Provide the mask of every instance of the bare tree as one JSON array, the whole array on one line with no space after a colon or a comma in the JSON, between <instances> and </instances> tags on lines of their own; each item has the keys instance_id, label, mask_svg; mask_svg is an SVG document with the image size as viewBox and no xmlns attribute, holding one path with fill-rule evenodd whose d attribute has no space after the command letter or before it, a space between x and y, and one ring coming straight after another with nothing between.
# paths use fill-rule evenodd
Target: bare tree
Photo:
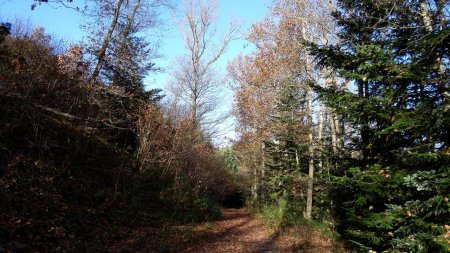
<instances>
[{"instance_id":1,"label":"bare tree","mask_svg":"<svg viewBox=\"0 0 450 253\"><path fill-rule=\"evenodd\" d=\"M185 0L183 7L183 16L177 19L187 52L184 56L178 58L176 62L177 66L173 71L173 81L170 89L174 96L180 99L180 103L187 105L188 116L191 120L194 127L201 127L202 130L211 136L217 134L217 126L226 119L225 115L218 113L221 90L224 81L217 73L214 67L215 64L225 52L230 42L234 39L240 27L231 25L228 31L222 35L218 35L217 24L218 17L216 11L218 7L217 1L191 0Z\"/></svg>"}]
</instances>

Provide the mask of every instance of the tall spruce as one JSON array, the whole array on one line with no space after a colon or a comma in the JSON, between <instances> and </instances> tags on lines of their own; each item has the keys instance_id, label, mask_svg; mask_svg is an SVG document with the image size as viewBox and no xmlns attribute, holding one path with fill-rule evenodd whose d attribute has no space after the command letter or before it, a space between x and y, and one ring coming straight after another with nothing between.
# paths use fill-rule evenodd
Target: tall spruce
<instances>
[{"instance_id":1,"label":"tall spruce","mask_svg":"<svg viewBox=\"0 0 450 253\"><path fill-rule=\"evenodd\" d=\"M157 70L154 63L148 60L154 58L155 51L144 38L136 35L136 30L125 34L124 37L117 41L113 40L112 50L108 55L110 61L105 63L103 74L105 78L112 85L124 88L128 92L132 94L137 98L146 100L148 99L152 100L155 90L146 91L144 83L145 76L151 72Z\"/></svg>"},{"instance_id":2,"label":"tall spruce","mask_svg":"<svg viewBox=\"0 0 450 253\"><path fill-rule=\"evenodd\" d=\"M342 159L340 171L335 177L332 193L336 204L335 210L339 224L338 228L345 238L361 251L369 250L399 252L445 252L449 250L448 240L441 235L448 232L448 219L450 211L449 195L450 191L449 112L449 47L450 43L449 12L449 3L445 1L394 0L365 1L340 0L334 16L340 26L339 43L332 46L320 46L310 43L310 50L321 67L332 68L344 79L351 81L354 87L344 91L315 87L327 104L337 112L355 131L345 144L347 159Z\"/></svg>"},{"instance_id":3,"label":"tall spruce","mask_svg":"<svg viewBox=\"0 0 450 253\"><path fill-rule=\"evenodd\" d=\"M302 88L292 80L288 79L281 82L276 100L274 110L271 116L272 128L271 138L264 142L265 151L267 158L265 161L267 167L265 180L267 186L265 190L272 201L281 198L291 201L302 201L298 198L303 196L303 201L306 194L305 187L299 187L299 185L305 184L307 161L307 135L310 129L303 123L304 115L300 101L305 100Z\"/></svg>"}]
</instances>

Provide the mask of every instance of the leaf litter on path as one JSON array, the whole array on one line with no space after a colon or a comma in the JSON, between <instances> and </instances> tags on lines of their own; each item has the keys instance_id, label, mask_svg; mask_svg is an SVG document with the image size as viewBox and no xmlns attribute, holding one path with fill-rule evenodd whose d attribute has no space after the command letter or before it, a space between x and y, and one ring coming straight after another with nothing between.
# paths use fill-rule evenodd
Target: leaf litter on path
<instances>
[{"instance_id":1,"label":"leaf litter on path","mask_svg":"<svg viewBox=\"0 0 450 253\"><path fill-rule=\"evenodd\" d=\"M224 209L222 218L216 221L200 223L193 223L181 225L168 226L161 229L157 235L155 229L150 229L148 234L144 228L138 233L132 233L128 235L128 239L119 244L113 249L121 251L125 249L128 252L157 252L216 253L266 253L289 252L313 252L315 253L336 252L336 242L317 231L305 227L293 228L287 231L281 232L275 228L272 228L265 225L262 220L244 209ZM138 247L130 247L131 243L135 246L136 242L144 243Z\"/></svg>"}]
</instances>

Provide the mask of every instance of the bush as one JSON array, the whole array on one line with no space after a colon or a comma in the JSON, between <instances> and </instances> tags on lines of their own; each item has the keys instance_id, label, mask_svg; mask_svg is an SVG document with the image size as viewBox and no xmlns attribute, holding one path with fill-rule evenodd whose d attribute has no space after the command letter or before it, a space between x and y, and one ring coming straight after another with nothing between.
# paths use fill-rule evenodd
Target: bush
<instances>
[{"instance_id":1,"label":"bush","mask_svg":"<svg viewBox=\"0 0 450 253\"><path fill-rule=\"evenodd\" d=\"M0 42L0 123L0 197L2 201L0 217L0 251L18 252L35 250L40 251L53 251L59 248L64 251L103 251L108 237L107 229L113 224L130 226L142 217L136 216L153 207L152 201L158 202L160 188L148 188L148 176L137 173L138 162L134 154L136 135L134 126L138 109L144 103L121 89L98 84L94 86L85 83L84 63L81 55L69 59L64 57L74 53L58 54L52 46L51 37L45 34L42 29L35 29L30 33L9 36ZM146 186L148 198L133 195L139 188Z\"/></svg>"},{"instance_id":2,"label":"bush","mask_svg":"<svg viewBox=\"0 0 450 253\"><path fill-rule=\"evenodd\" d=\"M221 202L234 193L238 191L231 174L227 169L225 164L218 152L211 144L202 137L202 133L193 128L191 121L187 119L183 119L178 122L174 122L170 119L164 116L160 111L150 108L143 112L141 117L138 122L138 131L139 141L138 156L142 162L141 165L141 171L146 171L150 169L157 169L162 171L162 175L166 181L171 182L171 186L164 191L164 198L174 202L179 208L192 207L194 212L199 210L197 204L202 203L203 206L205 199L217 203Z\"/></svg>"}]
</instances>

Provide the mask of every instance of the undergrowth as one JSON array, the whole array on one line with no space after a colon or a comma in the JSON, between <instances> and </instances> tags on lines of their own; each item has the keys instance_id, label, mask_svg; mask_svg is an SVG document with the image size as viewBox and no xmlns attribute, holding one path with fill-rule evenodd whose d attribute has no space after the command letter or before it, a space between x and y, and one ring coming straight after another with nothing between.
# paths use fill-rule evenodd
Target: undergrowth
<instances>
[{"instance_id":1,"label":"undergrowth","mask_svg":"<svg viewBox=\"0 0 450 253\"><path fill-rule=\"evenodd\" d=\"M266 225L276 229L281 236L289 236L300 242L294 244L292 250L296 252L303 249L313 248L318 241L329 240L333 242L334 247L333 252L345 252L341 244L339 234L334 230L332 222L328 220L323 220L319 221L306 219L303 215L302 203L298 203L293 201L290 202L283 198L279 198L269 204L263 204L257 207L247 207L260 217Z\"/></svg>"},{"instance_id":2,"label":"undergrowth","mask_svg":"<svg viewBox=\"0 0 450 253\"><path fill-rule=\"evenodd\" d=\"M195 140L189 131L192 126L170 121L161 112L157 102L159 94L150 92L149 98L142 98L117 86L107 85L101 82L92 83L87 80L88 68L77 68L89 64L80 57L66 63L77 67L72 70L61 65L60 59L66 55L57 54L51 46L53 40L41 30L35 29L33 33L21 35L0 34L0 150L0 252L103 252L117 247L121 248L120 242L135 231L146 230L152 231L163 225L210 220L220 217L220 208L216 203L228 192L220 189L233 189L232 181L221 167L220 159L215 158L216 150L197 133ZM144 245L142 240L135 240L131 248L134 252Z\"/></svg>"}]
</instances>

